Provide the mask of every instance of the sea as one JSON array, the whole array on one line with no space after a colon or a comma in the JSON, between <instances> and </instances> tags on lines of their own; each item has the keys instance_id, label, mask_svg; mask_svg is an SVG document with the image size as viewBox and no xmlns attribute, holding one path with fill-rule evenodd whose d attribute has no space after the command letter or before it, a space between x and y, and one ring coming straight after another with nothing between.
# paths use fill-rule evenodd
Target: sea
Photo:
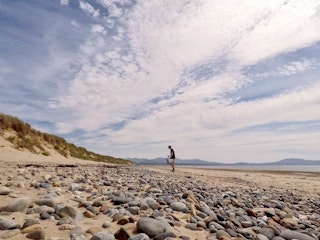
<instances>
[{"instance_id":1,"label":"sea","mask_svg":"<svg viewBox=\"0 0 320 240\"><path fill-rule=\"evenodd\" d=\"M284 171L303 172L319 172L320 174L320 165L221 165L215 166L209 165L179 165L179 167L196 168L216 169L237 170L250 170L271 171Z\"/></svg>"}]
</instances>

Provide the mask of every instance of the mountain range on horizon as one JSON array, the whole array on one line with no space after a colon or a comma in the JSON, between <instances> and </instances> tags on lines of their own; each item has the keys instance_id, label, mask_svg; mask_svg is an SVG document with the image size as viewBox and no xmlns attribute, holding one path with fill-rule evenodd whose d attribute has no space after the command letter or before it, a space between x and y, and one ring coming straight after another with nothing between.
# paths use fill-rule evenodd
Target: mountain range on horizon
<instances>
[{"instance_id":1,"label":"mountain range on horizon","mask_svg":"<svg viewBox=\"0 0 320 240\"><path fill-rule=\"evenodd\" d=\"M230 166L235 165L233 166L254 165L320 165L320 160L309 160L297 158L286 158L288 159L284 159L277 161L272 162L254 163L241 162L231 163L224 163L213 161L208 161L197 159L190 159L186 160L182 159L176 159L175 162L176 165L192 165L213 166L224 166L228 165ZM138 158L127 158L127 160L131 161L138 165L164 165L167 163L166 162L165 158L156 158L152 159Z\"/></svg>"}]
</instances>

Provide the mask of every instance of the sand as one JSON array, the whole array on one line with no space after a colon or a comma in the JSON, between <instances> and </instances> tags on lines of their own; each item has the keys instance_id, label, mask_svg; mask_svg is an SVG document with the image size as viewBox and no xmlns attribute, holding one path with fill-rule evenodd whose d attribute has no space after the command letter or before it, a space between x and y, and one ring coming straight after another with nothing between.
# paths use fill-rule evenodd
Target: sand
<instances>
[{"instance_id":1,"label":"sand","mask_svg":"<svg viewBox=\"0 0 320 240\"><path fill-rule=\"evenodd\" d=\"M200 180L208 183L209 184L214 184L220 186L229 187L233 189L249 188L253 186L258 186L262 189L266 189L267 190L273 188L285 192L289 192L307 197L315 196L316 197L320 197L320 172L307 172L285 171L270 171L248 170L233 170L217 169L182 167L176 166L176 170L174 174L177 176L194 176ZM169 166L142 166L145 168L156 171L163 172L161 173L167 172L171 174Z\"/></svg>"},{"instance_id":2,"label":"sand","mask_svg":"<svg viewBox=\"0 0 320 240\"><path fill-rule=\"evenodd\" d=\"M259 171L239 170L231 170L199 168L189 168L176 166L176 171L172 173L169 166L136 166L132 168L146 169L161 173L176 178L184 178L192 176L192 179L197 179L206 183L212 186L217 186L229 188L234 191L240 191L243 189L258 188L266 191L273 189L291 194L295 194L304 198L314 197L320 199L320 173L308 172ZM93 168L103 165L104 163L88 161L72 158L66 158L52 151L50 156L44 156L40 154L33 154L27 151L21 151L12 148L12 144L0 137L0 161L1 167L0 172L3 181L7 179L3 176L16 175L18 167L22 167L27 164L36 164L53 167L54 165L65 164L86 165ZM47 237L64 239L66 233L58 229L58 226L53 226L50 221L45 220L41 222L46 231L51 233ZM104 216L93 219L85 219L81 224L81 228L86 229L97 226L101 227L103 222L110 219ZM40 192L26 186L24 189L17 189L16 195L27 195L32 199L38 199ZM180 230L193 239L205 239L205 232L195 232L185 228L181 227ZM10 216L18 222L22 224L26 217L24 213L17 212ZM13 200L9 197L1 197L2 202L0 206L4 206ZM52 168L43 168L42 176L53 174ZM107 231L115 232L118 227L113 223ZM27 239L19 235L9 239ZM125 228L134 228L136 224L128 224ZM184 214L180 214L182 219ZM63 196L64 199L69 197ZM70 199L70 203L74 204Z\"/></svg>"}]
</instances>

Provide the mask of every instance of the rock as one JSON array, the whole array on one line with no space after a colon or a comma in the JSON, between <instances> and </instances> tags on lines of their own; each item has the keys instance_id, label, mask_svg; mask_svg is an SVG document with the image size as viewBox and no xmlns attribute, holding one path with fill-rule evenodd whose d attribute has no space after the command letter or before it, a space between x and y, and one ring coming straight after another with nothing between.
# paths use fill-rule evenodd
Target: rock
<instances>
[{"instance_id":1,"label":"rock","mask_svg":"<svg viewBox=\"0 0 320 240\"><path fill-rule=\"evenodd\" d=\"M175 234L171 232L166 232L168 233L161 233L157 235L152 239L155 240L163 240L171 238L175 238L176 236Z\"/></svg>"},{"instance_id":2,"label":"rock","mask_svg":"<svg viewBox=\"0 0 320 240\"><path fill-rule=\"evenodd\" d=\"M189 211L188 210L188 209L185 203L179 202L173 202L170 204L170 208L176 211L185 212Z\"/></svg>"},{"instance_id":3,"label":"rock","mask_svg":"<svg viewBox=\"0 0 320 240\"><path fill-rule=\"evenodd\" d=\"M218 219L215 213L213 212L211 213L210 214L210 215L206 217L203 221L207 224L213 221L218 222Z\"/></svg>"},{"instance_id":4,"label":"rock","mask_svg":"<svg viewBox=\"0 0 320 240\"><path fill-rule=\"evenodd\" d=\"M37 219L26 219L21 229L23 229L32 225L38 224L41 222Z\"/></svg>"},{"instance_id":5,"label":"rock","mask_svg":"<svg viewBox=\"0 0 320 240\"><path fill-rule=\"evenodd\" d=\"M128 232L127 232L122 226L119 230L114 233L114 237L119 240L125 240L129 239L130 236Z\"/></svg>"},{"instance_id":6,"label":"rock","mask_svg":"<svg viewBox=\"0 0 320 240\"><path fill-rule=\"evenodd\" d=\"M132 236L127 240L150 240L149 236L144 233L139 233L139 234Z\"/></svg>"},{"instance_id":7,"label":"rock","mask_svg":"<svg viewBox=\"0 0 320 240\"><path fill-rule=\"evenodd\" d=\"M46 236L44 231L42 230L36 230L34 231L29 233L25 236L28 238L36 240L45 240Z\"/></svg>"},{"instance_id":8,"label":"rock","mask_svg":"<svg viewBox=\"0 0 320 240\"><path fill-rule=\"evenodd\" d=\"M7 195L13 191L13 190L5 186L0 186L0 195Z\"/></svg>"},{"instance_id":9,"label":"rock","mask_svg":"<svg viewBox=\"0 0 320 240\"><path fill-rule=\"evenodd\" d=\"M54 208L56 204L54 200L49 198L45 198L41 199L34 201L37 205L41 206L45 205L53 208L53 206Z\"/></svg>"},{"instance_id":10,"label":"rock","mask_svg":"<svg viewBox=\"0 0 320 240\"><path fill-rule=\"evenodd\" d=\"M204 230L202 229L204 228L198 227L196 223L188 223L184 225L185 228L190 229L194 231L200 230Z\"/></svg>"},{"instance_id":11,"label":"rock","mask_svg":"<svg viewBox=\"0 0 320 240\"><path fill-rule=\"evenodd\" d=\"M283 218L280 222L281 225L287 228L296 227L298 226L298 223L295 219L291 218Z\"/></svg>"},{"instance_id":12,"label":"rock","mask_svg":"<svg viewBox=\"0 0 320 240\"><path fill-rule=\"evenodd\" d=\"M43 228L44 227L40 224L36 224L29 226L24 228L24 229L21 230L21 233L25 234L26 233L30 233L36 230L42 230Z\"/></svg>"},{"instance_id":13,"label":"rock","mask_svg":"<svg viewBox=\"0 0 320 240\"><path fill-rule=\"evenodd\" d=\"M266 236L267 236L268 239L271 239L275 237L275 233L273 229L266 227L261 229L257 232Z\"/></svg>"},{"instance_id":14,"label":"rock","mask_svg":"<svg viewBox=\"0 0 320 240\"><path fill-rule=\"evenodd\" d=\"M92 240L115 240L115 238L113 234L104 232L99 232L95 234L89 239Z\"/></svg>"},{"instance_id":15,"label":"rock","mask_svg":"<svg viewBox=\"0 0 320 240\"><path fill-rule=\"evenodd\" d=\"M27 197L23 197L14 200L6 206L5 206L3 210L9 212L22 212L26 209L27 209L30 203L30 199Z\"/></svg>"},{"instance_id":16,"label":"rock","mask_svg":"<svg viewBox=\"0 0 320 240\"><path fill-rule=\"evenodd\" d=\"M115 205L119 205L128 203L128 202L132 201L132 198L127 197L123 197L119 196L120 197L116 196L118 197L114 197L112 200Z\"/></svg>"},{"instance_id":17,"label":"rock","mask_svg":"<svg viewBox=\"0 0 320 240\"><path fill-rule=\"evenodd\" d=\"M231 237L228 233L223 230L217 230L216 235L217 239L221 239L219 238L224 237L231 238Z\"/></svg>"},{"instance_id":18,"label":"rock","mask_svg":"<svg viewBox=\"0 0 320 240\"><path fill-rule=\"evenodd\" d=\"M104 221L106 222L103 222L102 227L105 228L109 228L111 225L112 224L108 221Z\"/></svg>"},{"instance_id":19,"label":"rock","mask_svg":"<svg viewBox=\"0 0 320 240\"><path fill-rule=\"evenodd\" d=\"M303 240L315 240L314 238L308 235L301 233L289 230L286 230L280 233L280 237L284 238L288 240L294 239Z\"/></svg>"},{"instance_id":20,"label":"rock","mask_svg":"<svg viewBox=\"0 0 320 240\"><path fill-rule=\"evenodd\" d=\"M0 218L0 230L8 230L15 229L19 229L22 227L19 224L14 221L10 219L4 218Z\"/></svg>"},{"instance_id":21,"label":"rock","mask_svg":"<svg viewBox=\"0 0 320 240\"><path fill-rule=\"evenodd\" d=\"M268 237L264 235L259 233L259 234L256 235L255 240L269 240L269 238Z\"/></svg>"},{"instance_id":22,"label":"rock","mask_svg":"<svg viewBox=\"0 0 320 240\"><path fill-rule=\"evenodd\" d=\"M88 218L92 218L97 217L95 216L97 215L92 212L87 210L87 211L84 212L83 215Z\"/></svg>"},{"instance_id":23,"label":"rock","mask_svg":"<svg viewBox=\"0 0 320 240\"><path fill-rule=\"evenodd\" d=\"M7 230L0 233L0 239L8 239L18 235L19 233L20 235L20 233L19 229L16 229L12 230Z\"/></svg>"},{"instance_id":24,"label":"rock","mask_svg":"<svg viewBox=\"0 0 320 240\"><path fill-rule=\"evenodd\" d=\"M61 217L65 217L68 216L72 218L73 219L75 219L77 215L77 211L72 207L70 206L66 206L62 208L61 207L59 214Z\"/></svg>"},{"instance_id":25,"label":"rock","mask_svg":"<svg viewBox=\"0 0 320 240\"><path fill-rule=\"evenodd\" d=\"M132 206L128 208L128 211L132 214L136 215L140 213L140 208L137 206Z\"/></svg>"},{"instance_id":26,"label":"rock","mask_svg":"<svg viewBox=\"0 0 320 240\"><path fill-rule=\"evenodd\" d=\"M137 228L144 233L146 233L149 237L153 237L161 233L165 232L165 225L160 221L159 220L147 217L143 217L137 221Z\"/></svg>"}]
</instances>

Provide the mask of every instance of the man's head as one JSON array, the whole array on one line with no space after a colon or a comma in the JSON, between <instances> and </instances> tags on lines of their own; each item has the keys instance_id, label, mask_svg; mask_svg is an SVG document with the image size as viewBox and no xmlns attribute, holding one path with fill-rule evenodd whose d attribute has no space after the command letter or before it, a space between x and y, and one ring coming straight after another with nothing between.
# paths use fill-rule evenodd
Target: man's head
<instances>
[{"instance_id":1,"label":"man's head","mask_svg":"<svg viewBox=\"0 0 320 240\"><path fill-rule=\"evenodd\" d=\"M169 144L168 148L171 149L171 146Z\"/></svg>"}]
</instances>

